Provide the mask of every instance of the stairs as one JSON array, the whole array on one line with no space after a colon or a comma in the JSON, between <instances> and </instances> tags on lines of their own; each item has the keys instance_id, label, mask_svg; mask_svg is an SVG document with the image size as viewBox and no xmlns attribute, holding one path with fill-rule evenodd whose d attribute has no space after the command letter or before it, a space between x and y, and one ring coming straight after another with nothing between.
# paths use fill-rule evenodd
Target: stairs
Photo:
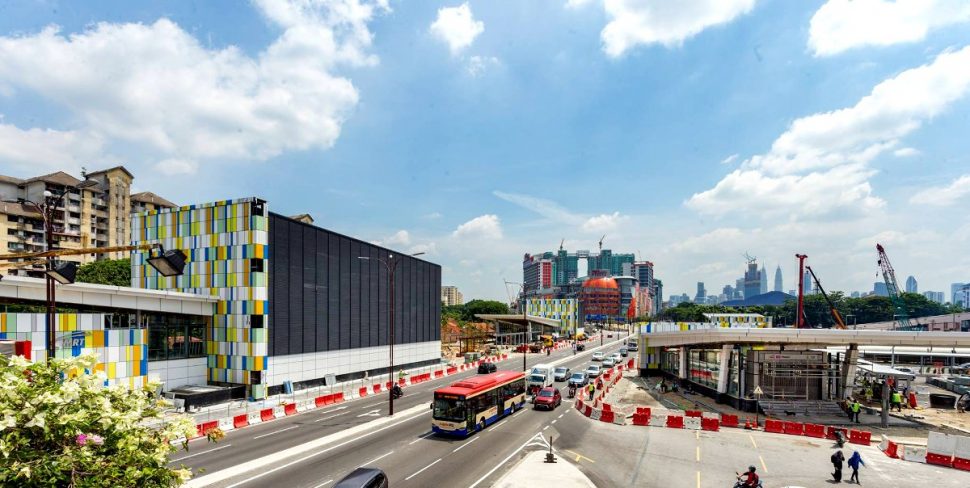
<instances>
[{"instance_id":1,"label":"stairs","mask_svg":"<svg viewBox=\"0 0 970 488\"><path fill-rule=\"evenodd\" d=\"M788 418L809 417L847 417L840 407L837 402L832 401L810 400L762 400L759 405L766 416L782 419Z\"/></svg>"}]
</instances>

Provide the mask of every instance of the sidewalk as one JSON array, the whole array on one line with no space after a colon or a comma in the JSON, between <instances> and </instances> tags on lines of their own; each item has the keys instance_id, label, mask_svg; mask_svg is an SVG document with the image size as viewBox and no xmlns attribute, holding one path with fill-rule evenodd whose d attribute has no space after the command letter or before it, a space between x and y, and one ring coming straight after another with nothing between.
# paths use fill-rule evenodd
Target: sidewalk
<instances>
[{"instance_id":1,"label":"sidewalk","mask_svg":"<svg viewBox=\"0 0 970 488\"><path fill-rule=\"evenodd\" d=\"M529 453L514 467L494 484L493 487L501 488L553 486L557 488L593 488L596 486L577 467L561 456L556 455L556 463L545 463L546 451L534 451Z\"/></svg>"}]
</instances>

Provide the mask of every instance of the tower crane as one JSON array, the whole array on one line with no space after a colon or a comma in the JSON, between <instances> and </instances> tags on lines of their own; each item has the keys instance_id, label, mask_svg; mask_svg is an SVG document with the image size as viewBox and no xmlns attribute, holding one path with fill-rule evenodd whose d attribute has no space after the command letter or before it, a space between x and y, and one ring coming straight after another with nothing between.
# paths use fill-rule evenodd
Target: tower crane
<instances>
[{"instance_id":1,"label":"tower crane","mask_svg":"<svg viewBox=\"0 0 970 488\"><path fill-rule=\"evenodd\" d=\"M607 235L603 235L599 241L599 251L602 252L602 248L603 242L606 236Z\"/></svg>"},{"instance_id":2,"label":"tower crane","mask_svg":"<svg viewBox=\"0 0 970 488\"><path fill-rule=\"evenodd\" d=\"M563 251L564 247L563 248L564 244L565 238L563 238L559 247L559 251Z\"/></svg>"},{"instance_id":3,"label":"tower crane","mask_svg":"<svg viewBox=\"0 0 970 488\"><path fill-rule=\"evenodd\" d=\"M909 319L905 304L900 295L895 273L883 246L877 242L876 247L878 255L878 259L877 263L883 276L886 287L896 313L895 317L898 317L899 326L904 329L909 328Z\"/></svg>"},{"instance_id":4,"label":"tower crane","mask_svg":"<svg viewBox=\"0 0 970 488\"><path fill-rule=\"evenodd\" d=\"M835 323L835 327L838 329L845 329L847 328L842 317L829 297L823 288L820 282L811 267L812 266L806 266L806 267L813 279L815 285L826 301L830 308L830 312Z\"/></svg>"}]
</instances>

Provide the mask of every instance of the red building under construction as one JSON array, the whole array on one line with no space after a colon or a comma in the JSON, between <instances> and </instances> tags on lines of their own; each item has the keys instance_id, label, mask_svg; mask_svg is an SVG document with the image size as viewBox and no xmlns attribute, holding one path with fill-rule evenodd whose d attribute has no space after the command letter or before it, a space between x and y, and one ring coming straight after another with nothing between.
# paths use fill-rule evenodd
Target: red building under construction
<instances>
[{"instance_id":1,"label":"red building under construction","mask_svg":"<svg viewBox=\"0 0 970 488\"><path fill-rule=\"evenodd\" d=\"M618 284L613 278L607 277L595 277L586 280L583 284L580 295L580 302L583 314L587 316L596 316L600 315L610 317L615 317L620 315L620 292Z\"/></svg>"}]
</instances>

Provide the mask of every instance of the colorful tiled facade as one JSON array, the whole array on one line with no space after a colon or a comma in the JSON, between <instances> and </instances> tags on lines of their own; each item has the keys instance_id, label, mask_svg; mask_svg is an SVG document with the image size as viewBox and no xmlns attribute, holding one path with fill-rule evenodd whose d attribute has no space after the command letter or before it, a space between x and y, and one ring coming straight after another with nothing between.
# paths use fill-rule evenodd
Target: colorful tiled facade
<instances>
[{"instance_id":1,"label":"colorful tiled facade","mask_svg":"<svg viewBox=\"0 0 970 488\"><path fill-rule=\"evenodd\" d=\"M160 244L166 249L181 249L188 257L183 276L164 277L148 264L149 251L135 251L132 256L132 287L175 291L219 297L211 327L207 334L208 380L212 382L253 385L252 396L262 396L268 362L268 284L267 275L269 254L268 220L265 202L255 198L244 198L140 213L132 216L132 240L134 244Z\"/></svg>"},{"instance_id":2,"label":"colorful tiled facade","mask_svg":"<svg viewBox=\"0 0 970 488\"><path fill-rule=\"evenodd\" d=\"M55 315L58 343L56 353L57 357L71 357L94 352L99 359L94 369L106 373L108 384L119 384L134 388L142 387L145 383L148 370L148 329L104 329L104 325L111 314L81 313L64 313ZM0 339L32 342L32 357L39 358L45 355L45 313L0 313Z\"/></svg>"},{"instance_id":3,"label":"colorful tiled facade","mask_svg":"<svg viewBox=\"0 0 970 488\"><path fill-rule=\"evenodd\" d=\"M526 300L526 311L527 315L553 319L561 321L561 327L564 332L573 331L579 326L579 303L577 299L530 298Z\"/></svg>"}]
</instances>

